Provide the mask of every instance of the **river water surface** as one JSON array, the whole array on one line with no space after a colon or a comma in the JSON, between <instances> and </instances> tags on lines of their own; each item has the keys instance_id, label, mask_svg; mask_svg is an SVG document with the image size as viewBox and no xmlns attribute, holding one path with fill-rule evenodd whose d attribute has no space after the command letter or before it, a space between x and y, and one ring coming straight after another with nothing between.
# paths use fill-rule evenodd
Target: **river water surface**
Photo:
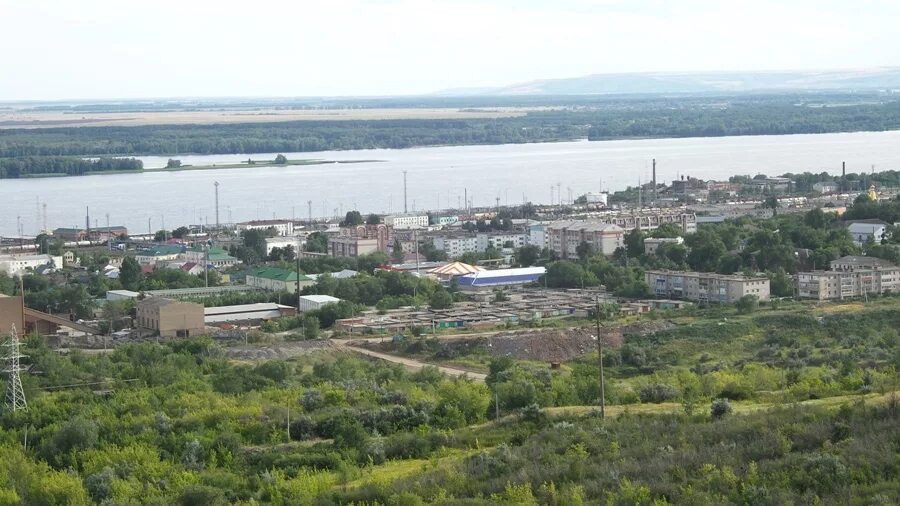
<instances>
[{"instance_id":1,"label":"river water surface","mask_svg":"<svg viewBox=\"0 0 900 506\"><path fill-rule=\"evenodd\" d=\"M403 211L403 171L407 171L408 210L437 209L461 206L465 192L475 206L520 203L524 200L543 203L558 202L560 192L564 201L589 191L617 190L651 178L650 161L656 157L658 181L668 181L682 175L724 179L735 174L779 174L806 171L839 173L842 159L851 172L900 168L900 132L862 132L858 133L637 140L417 148L400 150L359 150L285 154L289 159L374 160L378 162L144 173L32 179L0 180L0 235L16 236L18 221L26 235L34 235L41 226L39 203L46 203L48 228L85 226L85 207L90 207L92 225L105 226L108 212L111 225L126 225L131 233L145 233L149 229L174 228L182 224L215 223L214 182L219 181L219 219L221 223L277 217L306 218L311 200L313 217L338 215L357 207L362 213ZM275 158L270 154L176 156L183 164L208 165ZM168 157L141 157L147 168L163 167Z\"/></svg>"}]
</instances>

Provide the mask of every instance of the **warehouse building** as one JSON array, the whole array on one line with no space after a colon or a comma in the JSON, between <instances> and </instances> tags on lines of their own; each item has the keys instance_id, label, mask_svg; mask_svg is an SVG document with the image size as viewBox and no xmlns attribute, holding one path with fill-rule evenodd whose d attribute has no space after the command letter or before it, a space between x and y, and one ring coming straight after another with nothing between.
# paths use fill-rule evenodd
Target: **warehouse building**
<instances>
[{"instance_id":1,"label":"warehouse building","mask_svg":"<svg viewBox=\"0 0 900 506\"><path fill-rule=\"evenodd\" d=\"M528 267L524 268L503 269L488 271L477 272L459 277L458 282L459 288L465 290L489 290L495 288L511 286L519 286L536 282L546 273L545 267Z\"/></svg>"},{"instance_id":2,"label":"warehouse building","mask_svg":"<svg viewBox=\"0 0 900 506\"><path fill-rule=\"evenodd\" d=\"M308 295L299 297L299 301L298 308L300 312L303 312L317 310L328 304L339 303L341 299L327 295Z\"/></svg>"},{"instance_id":3,"label":"warehouse building","mask_svg":"<svg viewBox=\"0 0 900 506\"><path fill-rule=\"evenodd\" d=\"M313 285L315 282L307 276L283 269L272 267L263 267L252 270L246 274L246 285L272 291L278 291L297 292L299 283L300 288Z\"/></svg>"},{"instance_id":4,"label":"warehouse building","mask_svg":"<svg viewBox=\"0 0 900 506\"><path fill-rule=\"evenodd\" d=\"M223 323L250 322L255 322L276 319L288 316L294 316L296 313L296 308L275 303L256 303L252 304L246 304L204 308L204 320L206 324Z\"/></svg>"},{"instance_id":5,"label":"warehouse building","mask_svg":"<svg viewBox=\"0 0 900 506\"><path fill-rule=\"evenodd\" d=\"M185 338L205 334L204 307L200 304L159 297L152 297L138 302L136 309L136 324L141 328L152 332L162 337L174 337Z\"/></svg>"}]
</instances>

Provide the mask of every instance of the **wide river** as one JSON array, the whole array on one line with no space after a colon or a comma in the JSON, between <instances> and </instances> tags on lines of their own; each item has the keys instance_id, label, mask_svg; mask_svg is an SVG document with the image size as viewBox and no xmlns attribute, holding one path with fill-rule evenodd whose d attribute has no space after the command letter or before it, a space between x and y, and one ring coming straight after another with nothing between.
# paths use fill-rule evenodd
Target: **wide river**
<instances>
[{"instance_id":1,"label":"wide river","mask_svg":"<svg viewBox=\"0 0 900 506\"><path fill-rule=\"evenodd\" d=\"M19 222L25 235L34 235L42 225L38 208L46 202L48 228L85 226L85 208L89 206L92 224L105 225L107 212L112 225L126 225L131 233L145 233L148 229L173 228L183 224L215 223L214 182L219 181L219 218L221 223L277 217L306 218L310 200L314 217L337 215L357 207L362 213L403 211L403 171L407 171L408 210L437 209L461 206L466 192L475 206L522 203L523 199L541 203L558 202L560 192L564 201L589 191L614 190L650 180L652 157L657 159L658 181L668 181L684 175L724 179L731 175L764 173L768 175L806 171L839 173L842 160L852 172L900 168L900 131L802 135L667 139L416 148L400 150L370 150L285 153L289 159L380 160L366 163L205 170L35 179L0 180L0 235L15 236ZM271 160L275 154L177 156L184 164L207 165L235 162L248 159ZM141 157L147 168L163 167L167 157Z\"/></svg>"}]
</instances>

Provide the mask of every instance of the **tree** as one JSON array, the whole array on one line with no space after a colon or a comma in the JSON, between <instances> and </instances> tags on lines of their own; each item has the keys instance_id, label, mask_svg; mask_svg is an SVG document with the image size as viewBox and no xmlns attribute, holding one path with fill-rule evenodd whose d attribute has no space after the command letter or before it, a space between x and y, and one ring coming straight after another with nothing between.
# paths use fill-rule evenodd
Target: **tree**
<instances>
[{"instance_id":1,"label":"tree","mask_svg":"<svg viewBox=\"0 0 900 506\"><path fill-rule=\"evenodd\" d=\"M327 235L321 232L312 232L307 238L305 246L305 250L311 252L326 253L328 249L328 240Z\"/></svg>"},{"instance_id":2,"label":"tree","mask_svg":"<svg viewBox=\"0 0 900 506\"><path fill-rule=\"evenodd\" d=\"M159 230L155 232L153 240L156 242L162 242L166 240L170 234L165 230Z\"/></svg>"},{"instance_id":3,"label":"tree","mask_svg":"<svg viewBox=\"0 0 900 506\"><path fill-rule=\"evenodd\" d=\"M391 258L394 263L401 263L405 256L399 238L395 238L392 250Z\"/></svg>"},{"instance_id":4,"label":"tree","mask_svg":"<svg viewBox=\"0 0 900 506\"><path fill-rule=\"evenodd\" d=\"M627 254L631 258L636 258L644 254L644 239L645 237L643 233L640 229L635 228L628 232L624 237L624 243Z\"/></svg>"},{"instance_id":5,"label":"tree","mask_svg":"<svg viewBox=\"0 0 900 506\"><path fill-rule=\"evenodd\" d=\"M780 202L776 196L769 196L764 200L763 204L763 208L771 209L773 213L773 216L777 216L777 210L780 206Z\"/></svg>"},{"instance_id":6,"label":"tree","mask_svg":"<svg viewBox=\"0 0 900 506\"><path fill-rule=\"evenodd\" d=\"M587 271L578 263L563 260L550 264L545 275L547 286L557 288L579 288L583 286L597 286L598 280L594 273Z\"/></svg>"},{"instance_id":7,"label":"tree","mask_svg":"<svg viewBox=\"0 0 900 506\"><path fill-rule=\"evenodd\" d=\"M453 299L451 294L442 288L435 291L432 295L429 301L429 306L433 309L447 309L451 307L453 303Z\"/></svg>"},{"instance_id":8,"label":"tree","mask_svg":"<svg viewBox=\"0 0 900 506\"><path fill-rule=\"evenodd\" d=\"M316 316L308 315L303 318L303 334L305 339L315 339L319 336L320 325L319 320Z\"/></svg>"},{"instance_id":9,"label":"tree","mask_svg":"<svg viewBox=\"0 0 900 506\"><path fill-rule=\"evenodd\" d=\"M168 169L179 168L182 166L182 162L177 159L173 159L169 158L167 162L166 168Z\"/></svg>"},{"instance_id":10,"label":"tree","mask_svg":"<svg viewBox=\"0 0 900 506\"><path fill-rule=\"evenodd\" d=\"M266 257L266 239L268 235L267 231L254 229L249 229L241 232L243 245L251 250L255 253L256 257L261 259Z\"/></svg>"},{"instance_id":11,"label":"tree","mask_svg":"<svg viewBox=\"0 0 900 506\"><path fill-rule=\"evenodd\" d=\"M274 158L274 163L277 164L282 165L287 164L288 160L285 155L281 154L279 154Z\"/></svg>"},{"instance_id":12,"label":"tree","mask_svg":"<svg viewBox=\"0 0 900 506\"><path fill-rule=\"evenodd\" d=\"M362 225L364 222L360 212L356 210L346 212L345 219L341 222L341 226L353 226Z\"/></svg>"},{"instance_id":13,"label":"tree","mask_svg":"<svg viewBox=\"0 0 900 506\"><path fill-rule=\"evenodd\" d=\"M366 224L369 225L377 225L382 223L381 216L377 214L373 213L367 216L366 220Z\"/></svg>"},{"instance_id":14,"label":"tree","mask_svg":"<svg viewBox=\"0 0 900 506\"><path fill-rule=\"evenodd\" d=\"M582 241L576 248L576 252L580 260L584 261L588 258L593 254L593 246L585 241Z\"/></svg>"},{"instance_id":15,"label":"tree","mask_svg":"<svg viewBox=\"0 0 900 506\"><path fill-rule=\"evenodd\" d=\"M295 259L294 247L292 245L288 245L283 247L273 247L270 252L268 258L271 261L283 261L290 262Z\"/></svg>"},{"instance_id":16,"label":"tree","mask_svg":"<svg viewBox=\"0 0 900 506\"><path fill-rule=\"evenodd\" d=\"M744 314L752 313L758 308L759 304L759 298L755 295L749 294L741 297L735 304L736 307L739 313Z\"/></svg>"},{"instance_id":17,"label":"tree","mask_svg":"<svg viewBox=\"0 0 900 506\"><path fill-rule=\"evenodd\" d=\"M184 226L180 226L172 231L171 236L174 238L178 238L180 239L185 237L191 232L188 228Z\"/></svg>"},{"instance_id":18,"label":"tree","mask_svg":"<svg viewBox=\"0 0 900 506\"><path fill-rule=\"evenodd\" d=\"M123 260L119 275L119 280L124 288L134 291L138 291L140 284L142 275L142 271L141 267L135 259L130 256L126 256Z\"/></svg>"},{"instance_id":19,"label":"tree","mask_svg":"<svg viewBox=\"0 0 900 506\"><path fill-rule=\"evenodd\" d=\"M515 255L516 261L519 266L526 267L535 265L540 257L541 251L539 247L534 245L526 245L516 250Z\"/></svg>"}]
</instances>

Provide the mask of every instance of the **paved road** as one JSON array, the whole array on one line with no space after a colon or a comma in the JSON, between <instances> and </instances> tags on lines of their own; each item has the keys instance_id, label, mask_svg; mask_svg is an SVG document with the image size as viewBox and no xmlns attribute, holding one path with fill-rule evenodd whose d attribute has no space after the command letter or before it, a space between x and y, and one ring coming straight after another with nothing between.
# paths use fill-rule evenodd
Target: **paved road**
<instances>
[{"instance_id":1,"label":"paved road","mask_svg":"<svg viewBox=\"0 0 900 506\"><path fill-rule=\"evenodd\" d=\"M364 348L351 345L349 340L331 340L336 344L341 347L353 352L387 361L404 365L406 367L412 369L419 370L425 367L435 367L441 372L448 375L460 377L464 376L479 381L485 381L487 375L480 373L474 372L443 366L437 366L412 359L378 352Z\"/></svg>"}]
</instances>

